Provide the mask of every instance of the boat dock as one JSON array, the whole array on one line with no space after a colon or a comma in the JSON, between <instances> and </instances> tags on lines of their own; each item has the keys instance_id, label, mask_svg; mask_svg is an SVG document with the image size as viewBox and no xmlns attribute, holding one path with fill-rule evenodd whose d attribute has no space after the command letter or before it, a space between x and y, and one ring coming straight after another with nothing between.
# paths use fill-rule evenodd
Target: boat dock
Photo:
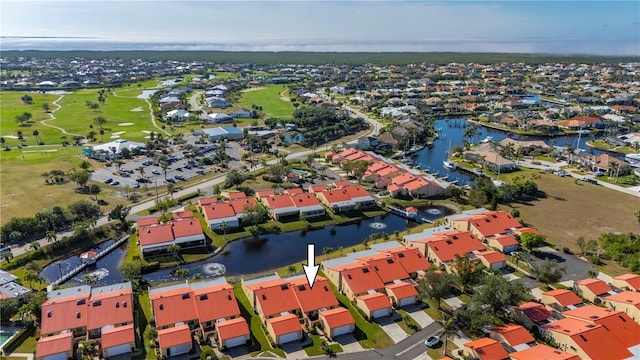
<instances>
[{"instance_id":1,"label":"boat dock","mask_svg":"<svg viewBox=\"0 0 640 360\"><path fill-rule=\"evenodd\" d=\"M410 212L405 209L398 208L387 204L386 207L390 212L397 215L409 220L411 220L422 224L427 223L433 223L431 220L417 216L417 214Z\"/></svg>"},{"instance_id":2,"label":"boat dock","mask_svg":"<svg viewBox=\"0 0 640 360\"><path fill-rule=\"evenodd\" d=\"M97 260L106 255L125 242L129 240L128 235L118 240L113 244L99 252L91 259L94 261L86 261L76 267L52 282L47 287L47 291L51 291L57 286L69 280L89 266L95 263Z\"/></svg>"}]
</instances>

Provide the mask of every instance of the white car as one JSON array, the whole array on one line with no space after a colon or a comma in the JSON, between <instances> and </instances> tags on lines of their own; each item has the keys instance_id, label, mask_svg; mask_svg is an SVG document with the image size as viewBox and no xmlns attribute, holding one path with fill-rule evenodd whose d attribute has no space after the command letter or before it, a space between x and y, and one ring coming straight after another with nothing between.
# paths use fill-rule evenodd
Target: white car
<instances>
[{"instance_id":1,"label":"white car","mask_svg":"<svg viewBox=\"0 0 640 360\"><path fill-rule=\"evenodd\" d=\"M430 336L424 341L425 346L432 348L437 345L440 341L440 340L438 337L434 336Z\"/></svg>"}]
</instances>

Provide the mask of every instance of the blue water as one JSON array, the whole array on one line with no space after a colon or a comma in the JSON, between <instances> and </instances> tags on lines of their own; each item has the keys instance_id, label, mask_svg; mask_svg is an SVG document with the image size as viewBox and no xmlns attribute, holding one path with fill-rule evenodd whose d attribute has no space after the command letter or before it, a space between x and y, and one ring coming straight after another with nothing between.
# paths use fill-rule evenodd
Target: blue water
<instances>
[{"instance_id":1,"label":"blue water","mask_svg":"<svg viewBox=\"0 0 640 360\"><path fill-rule=\"evenodd\" d=\"M285 134L284 136L284 140L285 142L294 143L301 143L302 141L302 133L298 132L293 135L293 136L289 134Z\"/></svg>"},{"instance_id":2,"label":"blue water","mask_svg":"<svg viewBox=\"0 0 640 360\"><path fill-rule=\"evenodd\" d=\"M471 179L469 174L460 171L445 169L442 162L447 158L447 154L449 150L449 143L452 147L459 146L463 146L464 132L470 125L464 117L459 119L437 120L434 127L439 131L439 139L437 139L432 147L423 149L415 155L415 164L420 165L421 169L433 173L437 172L439 177L448 176L448 181L453 181L457 180L460 185L469 184ZM527 136L508 133L484 127L480 127L478 133L475 137L472 142L477 143L489 136L495 141L500 141L508 137L520 140L542 140L549 145L559 146L565 146L569 144L577 146L578 135L559 136L554 138ZM594 139L591 135L582 135L580 142L580 149L588 149L585 145L586 141ZM589 149L594 154L601 154L601 151Z\"/></svg>"}]
</instances>

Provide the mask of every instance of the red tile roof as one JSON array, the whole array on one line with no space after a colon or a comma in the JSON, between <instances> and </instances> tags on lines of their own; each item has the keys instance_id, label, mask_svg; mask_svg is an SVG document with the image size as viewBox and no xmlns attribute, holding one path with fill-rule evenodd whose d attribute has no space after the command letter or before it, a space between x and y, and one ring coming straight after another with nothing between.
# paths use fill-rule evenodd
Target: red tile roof
<instances>
[{"instance_id":1,"label":"red tile roof","mask_svg":"<svg viewBox=\"0 0 640 360\"><path fill-rule=\"evenodd\" d=\"M327 186L325 185L314 185L309 187L310 192L316 193L319 192L325 191L327 188Z\"/></svg>"},{"instance_id":2,"label":"red tile roof","mask_svg":"<svg viewBox=\"0 0 640 360\"><path fill-rule=\"evenodd\" d=\"M311 206L320 205L320 203L316 196L313 194L300 193L302 194L296 194L291 196L292 200L296 207L300 208L305 207Z\"/></svg>"},{"instance_id":3,"label":"red tile roof","mask_svg":"<svg viewBox=\"0 0 640 360\"><path fill-rule=\"evenodd\" d=\"M316 311L323 308L329 308L340 305L338 301L331 289L328 280L318 275L312 289L310 289L305 277L299 277L291 281L290 283L299 305L303 312Z\"/></svg>"},{"instance_id":4,"label":"red tile roof","mask_svg":"<svg viewBox=\"0 0 640 360\"><path fill-rule=\"evenodd\" d=\"M522 351L515 352L510 354L511 360L580 360L579 356L548 346L549 345L540 344L527 349Z\"/></svg>"},{"instance_id":5,"label":"red tile roof","mask_svg":"<svg viewBox=\"0 0 640 360\"><path fill-rule=\"evenodd\" d=\"M509 324L493 328L492 331L501 335L505 339L506 343L513 347L517 345L529 343L536 341L533 337L523 326L513 324Z\"/></svg>"},{"instance_id":6,"label":"red tile roof","mask_svg":"<svg viewBox=\"0 0 640 360\"><path fill-rule=\"evenodd\" d=\"M159 221L157 217L153 217L149 218L146 218L138 219L137 223L139 227L143 227L146 226L159 224Z\"/></svg>"},{"instance_id":7,"label":"red tile roof","mask_svg":"<svg viewBox=\"0 0 640 360\"><path fill-rule=\"evenodd\" d=\"M174 211L173 214L173 218L174 220L181 219L189 219L194 217L192 211Z\"/></svg>"},{"instance_id":8,"label":"red tile roof","mask_svg":"<svg viewBox=\"0 0 640 360\"><path fill-rule=\"evenodd\" d=\"M374 270L371 266L359 266L361 267L346 269L341 272L342 278L344 282L351 290L353 294L358 294L373 290L381 289L384 287L384 283L380 279Z\"/></svg>"},{"instance_id":9,"label":"red tile roof","mask_svg":"<svg viewBox=\"0 0 640 360\"><path fill-rule=\"evenodd\" d=\"M321 312L319 313L320 317L324 318L329 326L329 327L333 329L350 324L354 324L355 320L348 309L342 307L338 307L333 309Z\"/></svg>"},{"instance_id":10,"label":"red tile roof","mask_svg":"<svg viewBox=\"0 0 640 360\"><path fill-rule=\"evenodd\" d=\"M585 279L574 282L580 286L589 289L592 293L596 295L600 295L608 292L613 290L608 284L603 281L599 279L587 278L589 279Z\"/></svg>"},{"instance_id":11,"label":"red tile roof","mask_svg":"<svg viewBox=\"0 0 640 360\"><path fill-rule=\"evenodd\" d=\"M624 281L629 284L631 288L635 291L636 291L640 290L640 275L634 274L625 274L615 277L614 278L614 279Z\"/></svg>"},{"instance_id":12,"label":"red tile roof","mask_svg":"<svg viewBox=\"0 0 640 360\"><path fill-rule=\"evenodd\" d=\"M216 327L218 332L219 339L223 341L250 334L249 328L245 319L241 317L236 318L216 323Z\"/></svg>"},{"instance_id":13,"label":"red tile roof","mask_svg":"<svg viewBox=\"0 0 640 360\"><path fill-rule=\"evenodd\" d=\"M494 264L502 262L506 263L506 257L500 252L498 251L488 250L486 251L482 251L475 254L479 257L485 258L484 259L490 264Z\"/></svg>"},{"instance_id":14,"label":"red tile roof","mask_svg":"<svg viewBox=\"0 0 640 360\"><path fill-rule=\"evenodd\" d=\"M101 344L104 349L124 344L135 344L135 332L133 327L133 323L128 325L116 327L102 331L101 336Z\"/></svg>"},{"instance_id":15,"label":"red tile roof","mask_svg":"<svg viewBox=\"0 0 640 360\"><path fill-rule=\"evenodd\" d=\"M292 189L287 189L283 192L286 194L290 195L303 194L304 192L305 191L301 188L290 188Z\"/></svg>"},{"instance_id":16,"label":"red tile roof","mask_svg":"<svg viewBox=\"0 0 640 360\"><path fill-rule=\"evenodd\" d=\"M203 235L203 231L201 226L198 220L194 218L174 221L170 222L171 226L172 226L173 234L175 238L197 235Z\"/></svg>"},{"instance_id":17,"label":"red tile roof","mask_svg":"<svg viewBox=\"0 0 640 360\"><path fill-rule=\"evenodd\" d=\"M159 344L161 349L166 349L171 347L188 343L191 343L192 339L191 333L188 325L180 325L182 326L177 326L159 330L158 333Z\"/></svg>"},{"instance_id":18,"label":"red tile roof","mask_svg":"<svg viewBox=\"0 0 640 360\"><path fill-rule=\"evenodd\" d=\"M486 250L485 246L470 232L466 231L451 231L449 232L437 234L430 238L416 241L417 242L426 242L430 252L434 253L442 262L452 261L455 257L455 255L465 256L469 253L475 251Z\"/></svg>"},{"instance_id":19,"label":"red tile roof","mask_svg":"<svg viewBox=\"0 0 640 360\"><path fill-rule=\"evenodd\" d=\"M279 283L266 287L255 290L255 297L261 308L264 316L269 316L287 311L292 311L299 308L299 305L291 287L288 283L281 279L279 279Z\"/></svg>"},{"instance_id":20,"label":"red tile roof","mask_svg":"<svg viewBox=\"0 0 640 360\"><path fill-rule=\"evenodd\" d=\"M226 283L202 288L197 288L193 290L194 301L198 316L200 322L213 321L223 318L229 318L240 314L240 312L232 286Z\"/></svg>"},{"instance_id":21,"label":"red tile roof","mask_svg":"<svg viewBox=\"0 0 640 360\"><path fill-rule=\"evenodd\" d=\"M258 198L269 197L267 196L272 196L276 195L274 191L272 190L259 190L261 191L256 191L256 195Z\"/></svg>"},{"instance_id":22,"label":"red tile roof","mask_svg":"<svg viewBox=\"0 0 640 360\"><path fill-rule=\"evenodd\" d=\"M335 189L333 190L328 190L322 191L322 193L329 204L332 204L342 202L350 201L352 199L351 198L344 189Z\"/></svg>"},{"instance_id":23,"label":"red tile roof","mask_svg":"<svg viewBox=\"0 0 640 360\"><path fill-rule=\"evenodd\" d=\"M242 199L238 199L230 200L229 202L233 207L237 215L238 214L243 214L248 206L249 208L257 206L256 205L256 200L253 198L244 198Z\"/></svg>"},{"instance_id":24,"label":"red tile roof","mask_svg":"<svg viewBox=\"0 0 640 360\"><path fill-rule=\"evenodd\" d=\"M569 290L565 289L556 289L543 293L543 295L549 296L554 298L557 303L564 307L566 307L570 305L574 305L582 303L582 299L573 292Z\"/></svg>"},{"instance_id":25,"label":"red tile roof","mask_svg":"<svg viewBox=\"0 0 640 360\"><path fill-rule=\"evenodd\" d=\"M48 300L41 305L42 313L41 334L46 334L55 333L67 329L72 329L86 326L87 322L87 307L86 302L89 299L84 295L80 295ZM86 300L81 305L76 302L81 299Z\"/></svg>"},{"instance_id":26,"label":"red tile roof","mask_svg":"<svg viewBox=\"0 0 640 360\"><path fill-rule=\"evenodd\" d=\"M107 325L129 323L133 322L133 314L132 293L131 289L126 289L97 295L92 295L87 304L88 310L87 327L88 330L97 329ZM99 305L95 302L99 300ZM127 304L125 308L125 303Z\"/></svg>"},{"instance_id":27,"label":"red tile roof","mask_svg":"<svg viewBox=\"0 0 640 360\"><path fill-rule=\"evenodd\" d=\"M243 192L234 192L227 195L229 195L229 199L241 199L246 198L246 194Z\"/></svg>"},{"instance_id":28,"label":"red tile roof","mask_svg":"<svg viewBox=\"0 0 640 360\"><path fill-rule=\"evenodd\" d=\"M382 250L382 252L387 253L393 254L395 259L402 265L406 272L411 273L417 272L421 270L425 271L431 266L426 259L422 254L417 247L400 246L396 248Z\"/></svg>"},{"instance_id":29,"label":"red tile roof","mask_svg":"<svg viewBox=\"0 0 640 360\"><path fill-rule=\"evenodd\" d=\"M159 225L151 226L147 226L139 229L139 242L141 246L148 245L159 244L164 243L173 242L174 238L172 230L170 224L161 224Z\"/></svg>"},{"instance_id":30,"label":"red tile roof","mask_svg":"<svg viewBox=\"0 0 640 360\"><path fill-rule=\"evenodd\" d=\"M392 284L385 286L388 292L394 293L397 300L407 298L414 297L418 295L416 288L408 282L400 282L398 283Z\"/></svg>"},{"instance_id":31,"label":"red tile roof","mask_svg":"<svg viewBox=\"0 0 640 360\"><path fill-rule=\"evenodd\" d=\"M571 338L575 344L579 347L592 359L625 359L631 357L632 353L628 351L626 346L621 343L608 331L602 325L594 325L590 322L569 318L565 318L542 326L551 331L560 333Z\"/></svg>"},{"instance_id":32,"label":"red tile roof","mask_svg":"<svg viewBox=\"0 0 640 360\"><path fill-rule=\"evenodd\" d=\"M495 340L488 338L482 338L477 340L465 343L464 346L475 351L478 356L480 360L497 360L508 359L509 355L501 344Z\"/></svg>"},{"instance_id":33,"label":"red tile roof","mask_svg":"<svg viewBox=\"0 0 640 360\"><path fill-rule=\"evenodd\" d=\"M193 295L190 288L185 286L179 289L174 289L158 293L150 294L150 299L152 303L153 311L157 327L169 326L179 322L185 322L197 319L198 315L194 303Z\"/></svg>"},{"instance_id":34,"label":"red tile roof","mask_svg":"<svg viewBox=\"0 0 640 360\"><path fill-rule=\"evenodd\" d=\"M284 208L295 207L290 195L275 195L271 196L265 197L262 199L267 202L267 206L271 209L280 209Z\"/></svg>"},{"instance_id":35,"label":"red tile roof","mask_svg":"<svg viewBox=\"0 0 640 360\"><path fill-rule=\"evenodd\" d=\"M41 337L38 341L36 345L36 358L42 358L51 355L72 351L72 334L71 332L62 334L46 337Z\"/></svg>"},{"instance_id":36,"label":"red tile roof","mask_svg":"<svg viewBox=\"0 0 640 360\"><path fill-rule=\"evenodd\" d=\"M280 316L268 319L267 320L271 325L276 336L278 336L300 331L302 330L299 320L297 316L293 314L287 314L289 315Z\"/></svg>"},{"instance_id":37,"label":"red tile roof","mask_svg":"<svg viewBox=\"0 0 640 360\"><path fill-rule=\"evenodd\" d=\"M517 307L517 309L521 310L532 322L536 323L553 317L551 313L545 308L543 304L538 303L534 302L527 302Z\"/></svg>"},{"instance_id":38,"label":"red tile roof","mask_svg":"<svg viewBox=\"0 0 640 360\"><path fill-rule=\"evenodd\" d=\"M513 228L521 228L522 226L515 218L505 211L491 211L485 213L479 214L473 217L470 222L473 227L485 237L497 234L502 234Z\"/></svg>"},{"instance_id":39,"label":"red tile roof","mask_svg":"<svg viewBox=\"0 0 640 360\"><path fill-rule=\"evenodd\" d=\"M407 272L397 260L391 254L378 254L360 258L356 260L372 267L384 284L389 283L395 280L401 280L411 278Z\"/></svg>"},{"instance_id":40,"label":"red tile roof","mask_svg":"<svg viewBox=\"0 0 640 360\"><path fill-rule=\"evenodd\" d=\"M358 299L364 302L368 310L372 312L378 310L393 307L388 297L384 294L377 292L376 293L359 296Z\"/></svg>"},{"instance_id":41,"label":"red tile roof","mask_svg":"<svg viewBox=\"0 0 640 360\"><path fill-rule=\"evenodd\" d=\"M209 220L227 218L236 216L236 212L234 208L230 203L224 202L219 202L221 203L216 203L203 206L204 214L205 218Z\"/></svg>"},{"instance_id":42,"label":"red tile roof","mask_svg":"<svg viewBox=\"0 0 640 360\"><path fill-rule=\"evenodd\" d=\"M497 241L501 246L506 247L519 244L518 240L513 236L511 235L501 235L497 236L488 238Z\"/></svg>"},{"instance_id":43,"label":"red tile roof","mask_svg":"<svg viewBox=\"0 0 640 360\"><path fill-rule=\"evenodd\" d=\"M616 302L634 305L640 309L640 292L634 291L625 291L612 295L607 296L606 299L608 301Z\"/></svg>"},{"instance_id":44,"label":"red tile roof","mask_svg":"<svg viewBox=\"0 0 640 360\"><path fill-rule=\"evenodd\" d=\"M343 181L338 181L333 183L333 184L336 188L340 188L347 187L352 185L352 183L347 180L341 180Z\"/></svg>"},{"instance_id":45,"label":"red tile roof","mask_svg":"<svg viewBox=\"0 0 640 360\"><path fill-rule=\"evenodd\" d=\"M587 305L571 310L563 312L564 317L584 320L599 325L603 325L612 335L626 347L631 347L640 344L640 326L636 323L626 313L593 305Z\"/></svg>"}]
</instances>

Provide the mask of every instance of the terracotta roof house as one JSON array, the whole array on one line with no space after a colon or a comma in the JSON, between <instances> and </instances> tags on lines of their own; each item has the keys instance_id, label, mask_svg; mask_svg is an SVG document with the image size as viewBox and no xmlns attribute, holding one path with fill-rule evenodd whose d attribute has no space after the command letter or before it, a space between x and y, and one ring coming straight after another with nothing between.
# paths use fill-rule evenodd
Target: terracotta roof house
<instances>
[{"instance_id":1,"label":"terracotta roof house","mask_svg":"<svg viewBox=\"0 0 640 360\"><path fill-rule=\"evenodd\" d=\"M416 198L425 198L443 195L445 190L442 186L421 176L416 176L408 172L392 178L392 183L402 189L398 192L393 192L397 195L401 194L410 195Z\"/></svg>"},{"instance_id":2,"label":"terracotta roof house","mask_svg":"<svg viewBox=\"0 0 640 360\"><path fill-rule=\"evenodd\" d=\"M514 352L509 355L512 360L542 360L540 359L549 360L580 360L579 356L575 354L571 354L562 350L553 348L553 347L544 344L540 344L521 351Z\"/></svg>"},{"instance_id":3,"label":"terracotta roof house","mask_svg":"<svg viewBox=\"0 0 640 360\"><path fill-rule=\"evenodd\" d=\"M596 298L607 296L613 293L613 289L609 285L603 281L599 279L587 278L589 279L578 280L580 281L574 281L574 290L578 295L587 300L591 302L595 302Z\"/></svg>"},{"instance_id":4,"label":"terracotta roof house","mask_svg":"<svg viewBox=\"0 0 640 360\"><path fill-rule=\"evenodd\" d=\"M632 291L640 291L640 275L636 274L632 274L628 273L630 274L626 274L614 277L612 281L612 285L617 287L621 289L624 289Z\"/></svg>"},{"instance_id":5,"label":"terracotta roof house","mask_svg":"<svg viewBox=\"0 0 640 360\"><path fill-rule=\"evenodd\" d=\"M452 230L435 234L429 237L413 241L410 244L425 252L427 259L437 265L445 265L454 260L456 255L463 256L467 256L469 253L478 252L486 249L484 245L469 231Z\"/></svg>"},{"instance_id":6,"label":"terracotta roof house","mask_svg":"<svg viewBox=\"0 0 640 360\"><path fill-rule=\"evenodd\" d=\"M312 218L322 216L324 216L326 213L325 209L314 194L301 193L291 194L291 199L298 210L301 218Z\"/></svg>"},{"instance_id":7,"label":"terracotta roof house","mask_svg":"<svg viewBox=\"0 0 640 360\"><path fill-rule=\"evenodd\" d=\"M631 348L636 347L639 352L640 349L640 326L631 319L629 315L624 312L592 305L586 305L582 307L564 312L563 315L567 318L571 318L592 323L596 325L601 325L621 343L627 348Z\"/></svg>"},{"instance_id":8,"label":"terracotta roof house","mask_svg":"<svg viewBox=\"0 0 640 360\"><path fill-rule=\"evenodd\" d=\"M160 330L173 327L177 324L186 324L191 330L195 330L199 322L197 310L194 303L194 297L191 289L187 283L158 288L149 289L149 296L156 324L156 329Z\"/></svg>"},{"instance_id":9,"label":"terracotta roof house","mask_svg":"<svg viewBox=\"0 0 640 360\"><path fill-rule=\"evenodd\" d=\"M393 255L397 261L401 264L404 269L414 281L419 275L423 275L430 266L427 260L421 252L415 247L404 246L385 248L379 248L375 245L371 247L381 252Z\"/></svg>"},{"instance_id":10,"label":"terracotta roof house","mask_svg":"<svg viewBox=\"0 0 640 360\"><path fill-rule=\"evenodd\" d=\"M158 330L159 349L163 357L169 358L168 357L186 354L191 351L193 341L190 329L188 325L184 324L185 325L179 325Z\"/></svg>"},{"instance_id":11,"label":"terracotta roof house","mask_svg":"<svg viewBox=\"0 0 640 360\"><path fill-rule=\"evenodd\" d=\"M501 269L505 267L507 260L505 256L501 252L497 251L489 250L484 251L480 251L475 253L475 255L482 263L485 266L489 269Z\"/></svg>"},{"instance_id":12,"label":"terracotta roof house","mask_svg":"<svg viewBox=\"0 0 640 360\"><path fill-rule=\"evenodd\" d=\"M250 331L246 320L240 316L229 320L220 321L216 324L218 345L225 348L229 348L246 344L246 342L250 340Z\"/></svg>"},{"instance_id":13,"label":"terracotta roof house","mask_svg":"<svg viewBox=\"0 0 640 360\"><path fill-rule=\"evenodd\" d=\"M395 257L389 254L382 254L378 253L378 254L357 258L356 260L373 268L373 269L384 284L391 284L397 282L395 281L409 280L410 278L409 274Z\"/></svg>"},{"instance_id":14,"label":"terracotta roof house","mask_svg":"<svg viewBox=\"0 0 640 360\"><path fill-rule=\"evenodd\" d=\"M519 246L519 241L512 235L499 235L497 236L492 236L485 239L488 246L495 249L500 251L503 253L508 254L512 252L517 250Z\"/></svg>"},{"instance_id":15,"label":"terracotta roof house","mask_svg":"<svg viewBox=\"0 0 640 360\"><path fill-rule=\"evenodd\" d=\"M299 214L299 210L295 205L290 195L273 195L271 196L263 197L259 199L265 206L268 210L272 218L277 221L284 218L298 218Z\"/></svg>"},{"instance_id":16,"label":"terracotta roof house","mask_svg":"<svg viewBox=\"0 0 640 360\"><path fill-rule=\"evenodd\" d=\"M543 334L552 338L559 345L561 349L567 352L578 355L581 359L590 359L594 360L605 359L625 359L630 358L633 354L608 331L601 325L595 325L589 322L572 318L565 318L542 326L541 330Z\"/></svg>"},{"instance_id":17,"label":"terracotta roof house","mask_svg":"<svg viewBox=\"0 0 640 360\"><path fill-rule=\"evenodd\" d=\"M349 299L354 300L358 296L367 294L371 291L377 291L382 292L384 288L384 284L375 271L372 266L360 265L359 267L347 269L340 272L340 274L342 281L339 290L346 295Z\"/></svg>"},{"instance_id":18,"label":"terracotta roof house","mask_svg":"<svg viewBox=\"0 0 640 360\"><path fill-rule=\"evenodd\" d=\"M294 314L286 314L284 315L270 318L266 320L266 325L268 332L273 338L276 344L282 344L302 339L303 333L298 317Z\"/></svg>"},{"instance_id":19,"label":"terracotta roof house","mask_svg":"<svg viewBox=\"0 0 640 360\"><path fill-rule=\"evenodd\" d=\"M464 213L459 215L446 218L447 225L460 230L466 230L470 231L476 236L483 241L489 237L507 234L512 234L516 230L523 227L515 218L505 211L487 211L483 212L475 213L470 216L464 216Z\"/></svg>"},{"instance_id":20,"label":"terracotta roof house","mask_svg":"<svg viewBox=\"0 0 640 360\"><path fill-rule=\"evenodd\" d=\"M612 309L621 311L625 313L630 317L637 323L640 324L640 292L628 291L623 292L608 296L602 302L608 307Z\"/></svg>"},{"instance_id":21,"label":"terracotta roof house","mask_svg":"<svg viewBox=\"0 0 640 360\"><path fill-rule=\"evenodd\" d=\"M482 360L504 360L509 359L509 355L502 345L496 340L489 338L480 338L480 339L465 343L463 349L463 354L471 358Z\"/></svg>"},{"instance_id":22,"label":"terracotta roof house","mask_svg":"<svg viewBox=\"0 0 640 360\"><path fill-rule=\"evenodd\" d=\"M258 190L260 191L256 191L255 195L260 199L266 197L273 196L277 195L276 194L274 190Z\"/></svg>"},{"instance_id":23,"label":"terracotta roof house","mask_svg":"<svg viewBox=\"0 0 640 360\"><path fill-rule=\"evenodd\" d=\"M576 307L584 305L582 299L579 297L572 291L565 289L556 289L542 293L541 298L541 302L545 305L560 312L576 308Z\"/></svg>"},{"instance_id":24,"label":"terracotta roof house","mask_svg":"<svg viewBox=\"0 0 640 360\"><path fill-rule=\"evenodd\" d=\"M193 294L194 304L202 332L205 337L216 329L217 325L225 321L240 317L240 312L232 286L225 281L218 280L208 281L197 282L189 284ZM242 336L249 336L248 332Z\"/></svg>"},{"instance_id":25,"label":"terracotta roof house","mask_svg":"<svg viewBox=\"0 0 640 360\"><path fill-rule=\"evenodd\" d=\"M549 310L547 310L543 304L535 302L528 302L512 308L513 318L523 324L526 328L530 330L535 327L538 328L543 325L556 320L555 319Z\"/></svg>"},{"instance_id":26,"label":"terracotta roof house","mask_svg":"<svg viewBox=\"0 0 640 360\"><path fill-rule=\"evenodd\" d=\"M310 327L314 321L318 321L319 312L339 307L339 303L333 292L327 279L320 276L316 277L313 288L309 287L307 280L305 276L298 276L286 279L290 284L296 299L302 312L305 323Z\"/></svg>"},{"instance_id":27,"label":"terracotta roof house","mask_svg":"<svg viewBox=\"0 0 640 360\"><path fill-rule=\"evenodd\" d=\"M40 338L36 345L35 357L37 360L64 359L73 358L73 336L71 332Z\"/></svg>"},{"instance_id":28,"label":"terracotta roof house","mask_svg":"<svg viewBox=\"0 0 640 360\"><path fill-rule=\"evenodd\" d=\"M160 253L164 251L173 244L177 244L182 248L200 247L206 245L206 238L198 220L192 217L171 220L163 224L158 223L145 226L139 226L138 233L138 241L141 248L143 256L147 256Z\"/></svg>"},{"instance_id":29,"label":"terracotta roof house","mask_svg":"<svg viewBox=\"0 0 640 360\"><path fill-rule=\"evenodd\" d=\"M360 185L350 185L331 190L326 190L316 194L319 201L323 203L328 208L335 213L339 213L353 211L359 209L364 209L369 208L375 205L375 199L369 195L367 191Z\"/></svg>"},{"instance_id":30,"label":"terracotta roof house","mask_svg":"<svg viewBox=\"0 0 640 360\"><path fill-rule=\"evenodd\" d=\"M255 207L257 203L254 198L248 198L237 198L226 201L213 201L210 199L200 199L199 202L201 209L201 211L212 230L218 230L225 226L229 228L239 227L242 218L247 207Z\"/></svg>"},{"instance_id":31,"label":"terracotta roof house","mask_svg":"<svg viewBox=\"0 0 640 360\"><path fill-rule=\"evenodd\" d=\"M348 309L341 307L337 307L330 310L321 311L319 314L319 318L323 326L324 331L330 339L334 339L338 336L352 333L355 329L355 321Z\"/></svg>"},{"instance_id":32,"label":"terracotta roof house","mask_svg":"<svg viewBox=\"0 0 640 360\"><path fill-rule=\"evenodd\" d=\"M535 340L531 334L523 326L511 324L495 327L488 330L489 337L502 343L515 351L523 350L535 345Z\"/></svg>"},{"instance_id":33,"label":"terracotta roof house","mask_svg":"<svg viewBox=\"0 0 640 360\"><path fill-rule=\"evenodd\" d=\"M396 306L401 307L415 304L418 300L418 292L413 284L405 281L400 281L385 285L385 290L389 298L395 307Z\"/></svg>"},{"instance_id":34,"label":"terracotta roof house","mask_svg":"<svg viewBox=\"0 0 640 360\"><path fill-rule=\"evenodd\" d=\"M104 358L114 357L118 355L130 353L135 350L135 333L134 326L133 323L123 326L108 328L102 330L102 338L101 342L102 354Z\"/></svg>"},{"instance_id":35,"label":"terracotta roof house","mask_svg":"<svg viewBox=\"0 0 640 360\"><path fill-rule=\"evenodd\" d=\"M392 305L389 299L385 294L373 291L369 293L356 297L356 305L365 313L366 317L370 319L374 319L390 315L392 311Z\"/></svg>"}]
</instances>

